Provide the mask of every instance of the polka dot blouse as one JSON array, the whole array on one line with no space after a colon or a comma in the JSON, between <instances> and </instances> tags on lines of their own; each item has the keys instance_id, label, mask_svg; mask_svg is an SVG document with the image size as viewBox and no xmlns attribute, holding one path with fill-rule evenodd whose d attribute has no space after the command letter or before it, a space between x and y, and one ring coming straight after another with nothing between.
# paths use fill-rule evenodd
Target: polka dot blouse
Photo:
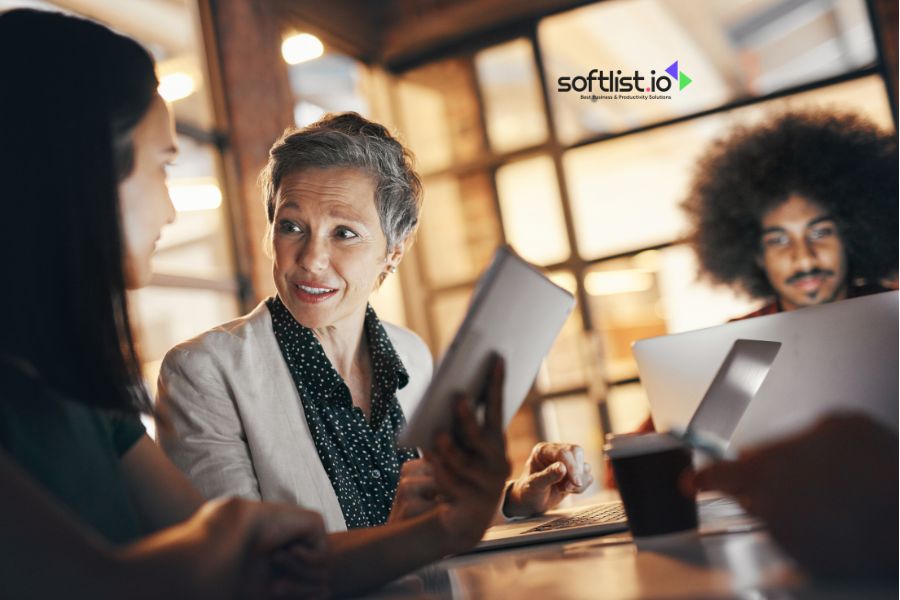
<instances>
[{"instance_id":1,"label":"polka dot blouse","mask_svg":"<svg viewBox=\"0 0 900 600\"><path fill-rule=\"evenodd\" d=\"M272 317L274 334L297 388L309 427L321 461L336 493L348 528L378 526L387 521L396 491L402 464L417 457L416 450L396 448L395 438L406 421L396 398L396 391L408 384L409 376L372 307L367 306L364 324L371 356L372 382L370 418L368 422L361 409L353 405L349 389L331 363L313 332L296 321L277 296L266 301Z\"/></svg>"}]
</instances>

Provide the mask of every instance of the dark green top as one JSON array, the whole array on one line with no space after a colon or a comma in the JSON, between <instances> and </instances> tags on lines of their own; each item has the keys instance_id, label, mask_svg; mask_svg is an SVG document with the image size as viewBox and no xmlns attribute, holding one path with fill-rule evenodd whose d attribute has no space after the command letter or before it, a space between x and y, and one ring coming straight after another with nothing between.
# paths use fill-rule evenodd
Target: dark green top
<instances>
[{"instance_id":1,"label":"dark green top","mask_svg":"<svg viewBox=\"0 0 900 600\"><path fill-rule=\"evenodd\" d=\"M119 460L144 434L144 427L136 417L117 416L62 397L26 369L0 361L0 447L43 488L86 525L91 527L112 543L126 543L144 534L135 508L128 494L119 466Z\"/></svg>"},{"instance_id":2,"label":"dark green top","mask_svg":"<svg viewBox=\"0 0 900 600\"><path fill-rule=\"evenodd\" d=\"M297 387L307 422L320 458L338 499L348 528L369 527L383 524L387 521L396 491L402 464L418 456L414 449L397 448L395 438L406 421L396 397L396 391L408 384L409 377L389 338L371 306L367 307L364 325L371 357L373 375L370 417L367 421L361 409L353 405L349 389L330 361L312 331L297 322L279 298L275 297L266 302L272 316L274 334Z\"/></svg>"}]
</instances>

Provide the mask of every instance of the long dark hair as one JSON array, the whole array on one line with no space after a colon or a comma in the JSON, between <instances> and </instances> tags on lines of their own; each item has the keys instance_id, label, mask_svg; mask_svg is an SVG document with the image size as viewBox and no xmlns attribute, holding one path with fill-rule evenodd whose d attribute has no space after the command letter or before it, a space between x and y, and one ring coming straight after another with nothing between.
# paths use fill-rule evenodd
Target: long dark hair
<instances>
[{"instance_id":1,"label":"long dark hair","mask_svg":"<svg viewBox=\"0 0 900 600\"><path fill-rule=\"evenodd\" d=\"M117 186L133 169L134 154L131 139L133 129L150 107L158 85L151 56L139 44L96 23L51 12L16 9L0 14L0 229L0 355L31 364L53 389L87 405L129 411L149 410L149 399L141 384L140 366L127 312L124 249Z\"/></svg>"}]
</instances>

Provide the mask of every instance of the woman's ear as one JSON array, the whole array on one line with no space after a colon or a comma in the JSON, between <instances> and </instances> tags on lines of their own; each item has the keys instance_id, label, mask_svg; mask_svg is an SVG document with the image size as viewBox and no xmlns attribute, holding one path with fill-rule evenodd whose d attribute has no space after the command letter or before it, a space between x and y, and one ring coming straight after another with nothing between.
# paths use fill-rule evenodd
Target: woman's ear
<instances>
[{"instance_id":1,"label":"woman's ear","mask_svg":"<svg viewBox=\"0 0 900 600\"><path fill-rule=\"evenodd\" d=\"M406 251L410 238L409 237L395 244L394 248L389 251L386 260L386 266L388 271L392 273L396 271Z\"/></svg>"}]
</instances>

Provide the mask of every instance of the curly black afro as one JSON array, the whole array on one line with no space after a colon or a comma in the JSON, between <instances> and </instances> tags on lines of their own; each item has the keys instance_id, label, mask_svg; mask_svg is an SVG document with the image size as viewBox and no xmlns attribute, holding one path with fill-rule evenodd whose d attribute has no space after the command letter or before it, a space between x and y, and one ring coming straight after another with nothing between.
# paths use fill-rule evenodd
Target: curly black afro
<instances>
[{"instance_id":1,"label":"curly black afro","mask_svg":"<svg viewBox=\"0 0 900 600\"><path fill-rule=\"evenodd\" d=\"M797 193L821 205L834 217L846 248L850 281L864 280L870 283L896 276L898 264L898 158L896 137L881 130L857 115L820 112L792 113L781 115L761 126L736 128L728 136L713 143L697 166L694 183L689 196L683 204L693 228L691 240L703 270L715 281L736 286L754 297L770 297L774 292L756 259L760 253L761 221L764 214Z\"/></svg>"}]
</instances>

